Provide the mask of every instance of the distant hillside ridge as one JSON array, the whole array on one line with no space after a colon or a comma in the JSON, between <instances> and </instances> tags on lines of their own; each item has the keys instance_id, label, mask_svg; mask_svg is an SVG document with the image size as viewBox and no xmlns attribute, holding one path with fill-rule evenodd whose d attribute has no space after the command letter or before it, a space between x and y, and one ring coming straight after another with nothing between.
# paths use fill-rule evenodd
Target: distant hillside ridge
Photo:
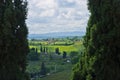
<instances>
[{"instance_id":1,"label":"distant hillside ridge","mask_svg":"<svg viewBox=\"0 0 120 80\"><path fill-rule=\"evenodd\" d=\"M28 39L41 39L54 38L60 38L69 37L80 36L84 36L85 34L85 32L81 32L75 31L77 32L56 32L52 33L38 34L30 34L28 35Z\"/></svg>"}]
</instances>

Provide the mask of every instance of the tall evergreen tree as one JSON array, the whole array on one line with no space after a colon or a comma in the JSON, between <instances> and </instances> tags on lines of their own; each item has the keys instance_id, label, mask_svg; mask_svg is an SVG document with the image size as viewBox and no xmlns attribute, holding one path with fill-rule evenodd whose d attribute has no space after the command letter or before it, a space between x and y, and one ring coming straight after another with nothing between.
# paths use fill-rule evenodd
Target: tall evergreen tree
<instances>
[{"instance_id":1,"label":"tall evergreen tree","mask_svg":"<svg viewBox=\"0 0 120 80\"><path fill-rule=\"evenodd\" d=\"M27 35L28 34L27 29L25 22L27 13L27 1L19 0L1 0L0 3L0 65L0 80L26 80L26 75L25 71L26 65L26 57L28 52L28 48Z\"/></svg>"},{"instance_id":2,"label":"tall evergreen tree","mask_svg":"<svg viewBox=\"0 0 120 80\"><path fill-rule=\"evenodd\" d=\"M55 48L55 53L59 55L60 55L59 48Z\"/></svg>"},{"instance_id":3,"label":"tall evergreen tree","mask_svg":"<svg viewBox=\"0 0 120 80\"><path fill-rule=\"evenodd\" d=\"M46 51L46 47L44 47L43 50L44 54Z\"/></svg>"},{"instance_id":4,"label":"tall evergreen tree","mask_svg":"<svg viewBox=\"0 0 120 80\"><path fill-rule=\"evenodd\" d=\"M119 77L120 71L120 52L119 54L120 44L119 46L120 42L120 0L87 0L89 1L88 6L89 9L91 14L88 24L87 31L86 33L84 47L85 45L85 52L82 57L84 59L80 59L80 61L78 65L78 67L74 68L74 73L73 80L120 80L120 75ZM76 68L80 67L79 68L79 69Z\"/></svg>"},{"instance_id":5,"label":"tall evergreen tree","mask_svg":"<svg viewBox=\"0 0 120 80\"><path fill-rule=\"evenodd\" d=\"M41 69L40 74L42 75L46 75L47 71L46 67L45 66L44 62L42 62L41 65Z\"/></svg>"},{"instance_id":6,"label":"tall evergreen tree","mask_svg":"<svg viewBox=\"0 0 120 80\"><path fill-rule=\"evenodd\" d=\"M63 58L66 58L67 56L67 52L65 51L63 51Z\"/></svg>"},{"instance_id":7,"label":"tall evergreen tree","mask_svg":"<svg viewBox=\"0 0 120 80\"><path fill-rule=\"evenodd\" d=\"M41 52L43 52L43 48L41 44L40 51Z\"/></svg>"}]
</instances>

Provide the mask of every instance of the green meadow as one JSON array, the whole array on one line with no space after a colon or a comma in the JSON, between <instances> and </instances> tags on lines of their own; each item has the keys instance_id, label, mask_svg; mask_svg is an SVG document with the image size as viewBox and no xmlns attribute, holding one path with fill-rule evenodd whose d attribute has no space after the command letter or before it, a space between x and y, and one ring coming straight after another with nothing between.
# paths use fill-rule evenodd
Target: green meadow
<instances>
[{"instance_id":1,"label":"green meadow","mask_svg":"<svg viewBox=\"0 0 120 80\"><path fill-rule=\"evenodd\" d=\"M48 41L40 41L36 40L38 41L29 41L29 46L30 50L32 48L37 48L39 53L40 53L41 44L43 47L47 47L49 53L54 52L55 52L55 49L58 48L59 48L60 53L63 53L61 52L66 51L68 53L72 52L70 51L75 51L79 52L81 48L82 50L83 48L82 43L83 45L82 41L77 41L71 42L73 41L68 42L64 41L58 41L60 40L53 42L49 43Z\"/></svg>"}]
</instances>

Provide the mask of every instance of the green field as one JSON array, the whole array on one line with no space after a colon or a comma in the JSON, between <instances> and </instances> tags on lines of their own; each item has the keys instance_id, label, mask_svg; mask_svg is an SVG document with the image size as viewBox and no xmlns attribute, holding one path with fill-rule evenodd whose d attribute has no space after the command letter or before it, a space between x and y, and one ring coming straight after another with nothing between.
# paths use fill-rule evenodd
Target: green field
<instances>
[{"instance_id":1,"label":"green field","mask_svg":"<svg viewBox=\"0 0 120 80\"><path fill-rule=\"evenodd\" d=\"M77 41L72 44L71 45L71 41L69 46L69 42L68 45L65 45L65 42L56 41L54 45L53 43L50 44L49 45L47 41L29 41L33 44L35 45L29 45L30 50L32 48L37 48L39 53L40 53L40 49L41 45L38 44L42 44L44 46L42 47L47 47L48 48L48 52L51 53L51 52L55 52L55 49L58 48L59 48L60 53L63 53L61 52L66 51L68 53L70 53L72 51L78 51L79 53L80 49L83 49L82 42L81 41ZM56 45L56 43L57 43L57 44Z\"/></svg>"}]
</instances>

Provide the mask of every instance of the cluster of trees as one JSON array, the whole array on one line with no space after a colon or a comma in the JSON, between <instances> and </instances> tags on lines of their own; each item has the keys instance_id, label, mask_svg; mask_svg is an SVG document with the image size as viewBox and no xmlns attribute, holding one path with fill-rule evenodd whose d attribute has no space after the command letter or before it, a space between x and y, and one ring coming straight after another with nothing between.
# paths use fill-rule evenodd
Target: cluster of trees
<instances>
[{"instance_id":1,"label":"cluster of trees","mask_svg":"<svg viewBox=\"0 0 120 80\"><path fill-rule=\"evenodd\" d=\"M39 60L40 53L39 55L38 50L38 48L31 48L29 53L28 56L28 60L35 61ZM40 52L45 54L48 53L48 48L47 47L43 47L41 44L40 51Z\"/></svg>"},{"instance_id":2,"label":"cluster of trees","mask_svg":"<svg viewBox=\"0 0 120 80\"><path fill-rule=\"evenodd\" d=\"M60 55L61 54L58 47L57 49L56 47L55 52L56 54ZM66 58L67 56L67 52L65 51L63 51L63 58Z\"/></svg>"},{"instance_id":3,"label":"cluster of trees","mask_svg":"<svg viewBox=\"0 0 120 80\"><path fill-rule=\"evenodd\" d=\"M44 48L41 44L40 51L42 53L48 53L48 48L44 46Z\"/></svg>"},{"instance_id":4,"label":"cluster of trees","mask_svg":"<svg viewBox=\"0 0 120 80\"><path fill-rule=\"evenodd\" d=\"M119 54L120 44L119 46L120 42L120 0L88 0L88 7L91 13L91 15L88 23L87 32L85 38L84 37L85 43L84 41L85 50L83 54L81 55L79 63L75 66L73 70L74 70L73 75L73 80L120 80L120 75L119 77L120 71L120 52Z\"/></svg>"},{"instance_id":5,"label":"cluster of trees","mask_svg":"<svg viewBox=\"0 0 120 80\"><path fill-rule=\"evenodd\" d=\"M67 52L65 51L63 51L63 58L66 58L67 56Z\"/></svg>"},{"instance_id":6,"label":"cluster of trees","mask_svg":"<svg viewBox=\"0 0 120 80\"><path fill-rule=\"evenodd\" d=\"M34 61L39 60L39 58L38 49L36 48L31 48L29 53L28 56L28 60Z\"/></svg>"},{"instance_id":7,"label":"cluster of trees","mask_svg":"<svg viewBox=\"0 0 120 80\"><path fill-rule=\"evenodd\" d=\"M71 63L74 64L78 63L79 61L80 54L76 51L71 51L70 53ZM82 54L82 53L81 52L81 54Z\"/></svg>"},{"instance_id":8,"label":"cluster of trees","mask_svg":"<svg viewBox=\"0 0 120 80\"><path fill-rule=\"evenodd\" d=\"M35 61L39 60L40 56L40 54L38 52L38 48L31 48L29 51L29 53L27 57L28 60ZM47 47L42 47L41 45L40 50L41 54L45 54L48 53L48 49ZM58 55L62 54L60 53L59 48L55 48L55 53ZM62 55L64 59L65 58L67 57L67 52L65 51L64 50ZM50 55L50 59L52 59L53 58L51 54ZM46 54L48 55L50 54Z\"/></svg>"},{"instance_id":9,"label":"cluster of trees","mask_svg":"<svg viewBox=\"0 0 120 80\"><path fill-rule=\"evenodd\" d=\"M29 51L28 46L27 36L28 32L25 21L26 20L27 12L27 1L19 0L0 0L0 80L27 80L25 69L26 69L26 59L28 51Z\"/></svg>"},{"instance_id":10,"label":"cluster of trees","mask_svg":"<svg viewBox=\"0 0 120 80\"><path fill-rule=\"evenodd\" d=\"M56 54L60 55L61 54L58 47L57 49L56 47L55 52Z\"/></svg>"},{"instance_id":11,"label":"cluster of trees","mask_svg":"<svg viewBox=\"0 0 120 80\"><path fill-rule=\"evenodd\" d=\"M34 72L30 73L29 72L31 79L36 79L41 77L45 77L47 74L48 73L50 72L49 68L46 67L45 62L41 62L40 69L38 72Z\"/></svg>"}]
</instances>

